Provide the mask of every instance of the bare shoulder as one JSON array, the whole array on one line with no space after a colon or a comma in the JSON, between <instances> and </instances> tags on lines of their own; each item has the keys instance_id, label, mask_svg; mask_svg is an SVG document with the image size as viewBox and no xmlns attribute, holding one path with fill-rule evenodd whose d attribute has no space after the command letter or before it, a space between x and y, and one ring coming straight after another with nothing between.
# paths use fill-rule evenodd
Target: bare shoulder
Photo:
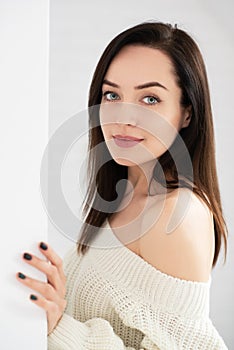
<instances>
[{"instance_id":1,"label":"bare shoulder","mask_svg":"<svg viewBox=\"0 0 234 350\"><path fill-rule=\"evenodd\" d=\"M204 282L208 281L212 266L214 251L214 231L213 216L205 202L197 195L189 189L181 188L174 191L166 197L163 210L160 216L148 232L142 238L140 244L140 253L142 258L161 271L167 274L181 279ZM157 209L155 206L155 214Z\"/></svg>"}]
</instances>

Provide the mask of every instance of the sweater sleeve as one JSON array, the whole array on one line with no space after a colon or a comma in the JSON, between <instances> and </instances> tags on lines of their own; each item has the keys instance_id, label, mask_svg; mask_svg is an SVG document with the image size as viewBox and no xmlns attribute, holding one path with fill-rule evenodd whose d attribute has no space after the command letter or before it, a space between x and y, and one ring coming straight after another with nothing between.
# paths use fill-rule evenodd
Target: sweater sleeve
<instances>
[{"instance_id":1,"label":"sweater sleeve","mask_svg":"<svg viewBox=\"0 0 234 350\"><path fill-rule=\"evenodd\" d=\"M175 350L228 350L223 340L212 323L211 318L201 318L195 319L182 317L178 314L171 314L163 312L159 310L149 310L141 315L139 313L141 309L138 309L133 318L133 322L138 329L140 325L139 321L143 314L147 315L148 318L143 329L141 322L141 330L144 331L145 336L141 343L141 348L146 349L157 349L156 344L160 350L174 349Z\"/></svg>"},{"instance_id":2,"label":"sweater sleeve","mask_svg":"<svg viewBox=\"0 0 234 350\"><path fill-rule=\"evenodd\" d=\"M107 320L100 318L93 318L83 323L75 319L69 315L65 313L62 317L59 323L52 333L48 337L48 350L111 350L136 350L131 347L125 347L122 339L114 333L113 328ZM144 348L140 348L139 350L159 350L151 341L151 343L146 340L146 344Z\"/></svg>"},{"instance_id":3,"label":"sweater sleeve","mask_svg":"<svg viewBox=\"0 0 234 350\"><path fill-rule=\"evenodd\" d=\"M76 254L76 250L73 248L68 251L63 260L64 271L68 279L66 298L69 301L65 312L54 330L47 338L48 350L122 350L137 350L131 347L126 347L122 339L114 332L113 328L109 322L103 318L97 317L90 319L85 322L81 322L69 314L71 310L69 312L69 302L71 302L73 291L73 287L71 281L74 274L72 271L74 265L72 257ZM157 346L149 342L144 348L139 348L138 350L160 350ZM79 262L78 260L76 267L79 268Z\"/></svg>"},{"instance_id":4,"label":"sweater sleeve","mask_svg":"<svg viewBox=\"0 0 234 350\"><path fill-rule=\"evenodd\" d=\"M197 282L181 280L159 272L159 280L157 285L151 291L151 295L147 295L133 292L131 298L123 297L123 301L121 306L118 311L125 325L140 330L144 335L141 345L142 349L179 350L228 350L222 338L214 326L209 316L209 287L211 280L211 276L208 283Z\"/></svg>"},{"instance_id":5,"label":"sweater sleeve","mask_svg":"<svg viewBox=\"0 0 234 350\"><path fill-rule=\"evenodd\" d=\"M138 278L134 280L135 289L126 284L121 284L122 278L116 281L117 275L106 273L105 277L109 284L112 301L112 306L125 326L139 330L144 336L137 350L227 350L226 345L209 318L209 294L211 278L208 283L188 281L171 276L154 269L151 265L145 264L144 279ZM105 319L100 317L95 317L82 322L73 317L72 312L67 309L54 330L48 337L48 350L55 350L135 350L131 347L126 347L123 341L114 331L111 324ZM139 272L142 262L132 254L132 259L129 259L128 266L135 267ZM69 277L68 299L71 300L70 295L74 294L74 284ZM66 269L70 271L70 276L75 276L71 268L72 262L71 258L66 264ZM124 254L128 254L126 249Z\"/></svg>"},{"instance_id":6,"label":"sweater sleeve","mask_svg":"<svg viewBox=\"0 0 234 350\"><path fill-rule=\"evenodd\" d=\"M69 301L65 312L54 330L47 338L48 350L115 350L136 350L131 347L125 347L123 341L114 331L110 323L105 319L96 317L88 320L85 322L81 322L70 315L68 310L69 308L69 302L71 302L72 289L71 278L73 274L71 271L74 265L72 257L76 250L73 248L68 251L63 260L64 271L68 279L66 298ZM155 350L159 349L156 347L144 348L146 349ZM79 268L79 262L77 262L77 268Z\"/></svg>"},{"instance_id":7,"label":"sweater sleeve","mask_svg":"<svg viewBox=\"0 0 234 350\"><path fill-rule=\"evenodd\" d=\"M140 350L181 350L192 350L196 349L203 350L227 350L226 346L214 327L210 319L199 319L195 321L183 319L174 315L166 315L151 311L151 316L149 315L149 319L144 321L142 318L145 314L141 315L139 309L132 320L134 326L140 329L144 328L144 323L148 328L144 330L146 334L143 339L140 346ZM83 349L88 350L135 350L131 347L125 347L123 341L114 333L113 329L107 320L100 318L93 318L83 323L66 314L64 314L56 328L48 337L48 350L79 350Z\"/></svg>"}]
</instances>

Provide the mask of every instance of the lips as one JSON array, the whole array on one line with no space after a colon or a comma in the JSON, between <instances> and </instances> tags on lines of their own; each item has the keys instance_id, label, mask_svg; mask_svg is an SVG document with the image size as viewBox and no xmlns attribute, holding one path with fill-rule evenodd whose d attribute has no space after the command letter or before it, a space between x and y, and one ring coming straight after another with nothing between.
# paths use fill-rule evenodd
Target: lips
<instances>
[{"instance_id":1,"label":"lips","mask_svg":"<svg viewBox=\"0 0 234 350\"><path fill-rule=\"evenodd\" d=\"M113 135L114 138L122 140L126 140L127 142L127 140L132 141L140 141L144 139L140 138L137 138L132 136L126 135Z\"/></svg>"},{"instance_id":2,"label":"lips","mask_svg":"<svg viewBox=\"0 0 234 350\"><path fill-rule=\"evenodd\" d=\"M113 135L113 138L116 145L122 148L127 148L132 147L140 143L144 139L140 139L132 136L126 135Z\"/></svg>"}]
</instances>

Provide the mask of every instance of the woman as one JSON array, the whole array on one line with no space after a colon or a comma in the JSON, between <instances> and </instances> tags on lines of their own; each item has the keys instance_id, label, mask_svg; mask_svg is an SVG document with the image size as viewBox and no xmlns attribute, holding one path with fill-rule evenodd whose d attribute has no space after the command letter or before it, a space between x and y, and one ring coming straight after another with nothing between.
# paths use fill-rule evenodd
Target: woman
<instances>
[{"instance_id":1,"label":"woman","mask_svg":"<svg viewBox=\"0 0 234 350\"><path fill-rule=\"evenodd\" d=\"M46 310L48 323L48 349L171 349L228 349L209 318L209 294L211 279L210 274L217 261L223 239L226 253L227 229L223 216L215 162L214 134L209 92L205 67L200 51L191 37L182 30L167 24L155 22L145 22L124 31L111 41L98 62L91 85L89 96L89 142L89 183L83 212L85 217L78 245L68 252L63 262L50 246L42 242L39 247L47 259L46 262L28 253L24 253L24 260L47 275L47 283L35 280L21 273L17 274L18 281L40 293L29 297L39 306Z\"/></svg>"}]
</instances>

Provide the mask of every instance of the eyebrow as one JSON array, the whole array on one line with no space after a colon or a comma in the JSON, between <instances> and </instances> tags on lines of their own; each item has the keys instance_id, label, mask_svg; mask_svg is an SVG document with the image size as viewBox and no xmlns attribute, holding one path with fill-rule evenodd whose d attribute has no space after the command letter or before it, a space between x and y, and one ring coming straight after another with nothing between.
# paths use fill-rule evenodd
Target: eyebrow
<instances>
[{"instance_id":1,"label":"eyebrow","mask_svg":"<svg viewBox=\"0 0 234 350\"><path fill-rule=\"evenodd\" d=\"M168 91L168 89L164 86L158 82L149 82L142 84L134 87L134 89L142 89L155 86L158 87L160 87ZM112 82L106 79L104 79L103 82L103 84L106 84L116 88L120 88L120 86L115 83Z\"/></svg>"}]
</instances>

